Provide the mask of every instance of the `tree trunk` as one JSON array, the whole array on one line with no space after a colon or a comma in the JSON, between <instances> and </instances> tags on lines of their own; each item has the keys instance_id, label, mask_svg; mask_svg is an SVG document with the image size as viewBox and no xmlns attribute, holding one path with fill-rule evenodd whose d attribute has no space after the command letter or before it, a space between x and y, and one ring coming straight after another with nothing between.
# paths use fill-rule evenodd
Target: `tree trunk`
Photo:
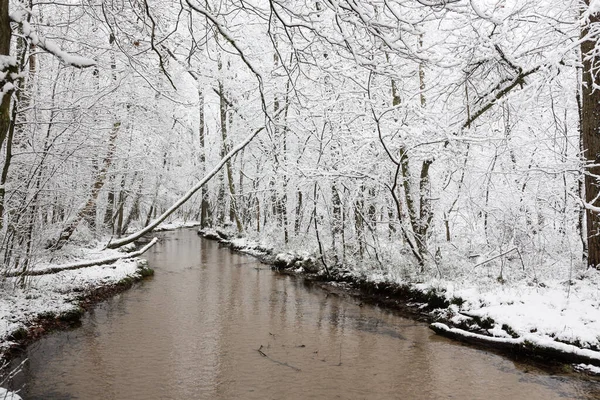
<instances>
[{"instance_id":1,"label":"tree trunk","mask_svg":"<svg viewBox=\"0 0 600 400\"><path fill-rule=\"evenodd\" d=\"M206 171L206 158L205 137L206 133L205 128L204 101L204 95L199 88L199 132L200 154L200 162L203 175ZM201 192L201 211L200 218L201 228L205 228L208 223L209 210L208 195L208 191L206 186L203 186Z\"/></svg>"},{"instance_id":2,"label":"tree trunk","mask_svg":"<svg viewBox=\"0 0 600 400\"><path fill-rule=\"evenodd\" d=\"M600 89L600 76L597 71L597 67L600 62L600 58L595 54L594 50L597 45L597 38L590 37L581 42L581 54L583 66L583 71L581 93L581 132L584 154L587 165L585 171L585 199L588 206L598 207L600 168ZM586 213L588 249L588 266L598 268L600 264L600 222L597 213L588 207ZM592 24L600 24L600 15L597 13L589 16L589 21L582 29L581 35L583 39L590 34L590 28ZM590 0L585 0L585 4L589 6Z\"/></svg>"},{"instance_id":3,"label":"tree trunk","mask_svg":"<svg viewBox=\"0 0 600 400\"><path fill-rule=\"evenodd\" d=\"M186 202L220 171L225 164L234 156L252 141L265 127L262 127L252 132L249 136L235 147L199 182L169 208L165 211L156 219L151 223L142 229L122 239L116 240L108 244L107 247L112 249L120 247L136 240L145 234L151 231L182 205Z\"/></svg>"},{"instance_id":4,"label":"tree trunk","mask_svg":"<svg viewBox=\"0 0 600 400\"><path fill-rule=\"evenodd\" d=\"M9 15L9 0L0 0L0 56L10 56L11 31ZM12 90L2 95L0 106L0 150L2 147L7 134L10 122L10 103ZM10 78L8 77L4 80L0 80L0 87L4 87L4 84L8 82ZM11 66L7 66L8 71ZM8 72L4 70L1 72Z\"/></svg>"},{"instance_id":5,"label":"tree trunk","mask_svg":"<svg viewBox=\"0 0 600 400\"><path fill-rule=\"evenodd\" d=\"M303 195L302 191L299 189L297 190L296 199L295 217L294 226L294 231L295 235L298 235L300 231L301 227L302 220L303 202Z\"/></svg>"},{"instance_id":6,"label":"tree trunk","mask_svg":"<svg viewBox=\"0 0 600 400\"><path fill-rule=\"evenodd\" d=\"M121 237L124 232L123 227L124 211L124 207L126 199L125 190L126 176L122 174L119 192L117 200L118 200L117 206L116 221L116 236Z\"/></svg>"},{"instance_id":7,"label":"tree trunk","mask_svg":"<svg viewBox=\"0 0 600 400\"><path fill-rule=\"evenodd\" d=\"M235 185L233 179L233 174L230 160L228 160L226 164L226 172L229 194L230 200L229 213L230 221L235 221L238 232L242 232L243 228L237 212ZM220 111L220 116L222 140L222 155L227 154L229 150L227 135L228 134L227 125L227 102L225 98L224 90L222 82L219 81Z\"/></svg>"},{"instance_id":8,"label":"tree trunk","mask_svg":"<svg viewBox=\"0 0 600 400\"><path fill-rule=\"evenodd\" d=\"M10 56L11 31L9 15L9 0L0 0L0 56ZM10 90L2 95L0 103L0 151L2 149L10 128L11 117L10 113L11 95L14 90ZM5 186L0 184L0 230L3 226L4 208ZM11 78L7 76L7 79L0 79L0 89L4 88ZM16 65L12 66L7 66L7 69L0 72L11 72L12 69L16 69Z\"/></svg>"},{"instance_id":9,"label":"tree trunk","mask_svg":"<svg viewBox=\"0 0 600 400\"><path fill-rule=\"evenodd\" d=\"M107 196L107 201L106 208L103 220L105 227L109 229L112 233L114 230L114 207L115 201L114 182L114 178L109 178L109 190Z\"/></svg>"}]
</instances>

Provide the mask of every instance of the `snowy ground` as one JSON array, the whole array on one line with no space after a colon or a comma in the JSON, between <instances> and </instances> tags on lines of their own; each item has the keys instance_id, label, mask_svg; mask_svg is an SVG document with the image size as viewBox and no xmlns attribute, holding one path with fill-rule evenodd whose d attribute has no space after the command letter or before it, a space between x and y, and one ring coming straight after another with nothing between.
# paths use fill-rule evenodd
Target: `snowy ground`
<instances>
[{"instance_id":1,"label":"snowy ground","mask_svg":"<svg viewBox=\"0 0 600 400\"><path fill-rule=\"evenodd\" d=\"M432 288L441 289L449 300L459 298L465 302L460 305L452 305L449 310L456 314L452 321L458 323L466 316L482 319L491 318L495 325L487 330L490 335L502 337L518 336L523 337L533 334L542 338L549 338L561 342L574 344L587 349L600 350L600 271L590 269L584 278L572 280L571 284L555 280L546 280L543 286L521 282L506 284L484 285L475 280L468 282L431 281L417 286L421 290Z\"/></svg>"},{"instance_id":2,"label":"snowy ground","mask_svg":"<svg viewBox=\"0 0 600 400\"><path fill-rule=\"evenodd\" d=\"M52 317L71 313L79 309L79 302L82 295L94 289L111 286L129 278L139 279L142 265L138 257L120 259L109 264L93 266L37 276L27 276L24 283L18 278L5 278L0 283L0 359L13 344L12 337L27 330L41 317ZM53 254L53 259L38 261L29 271L37 271L69 266L82 262L103 260L126 256L123 251L103 248L107 241L99 242L93 247L86 247L67 245L61 252ZM133 250L132 246L123 246L129 251Z\"/></svg>"},{"instance_id":3,"label":"snowy ground","mask_svg":"<svg viewBox=\"0 0 600 400\"><path fill-rule=\"evenodd\" d=\"M11 392L5 389L0 387L0 400L22 400L22 398L17 394L13 392Z\"/></svg>"},{"instance_id":4,"label":"snowy ground","mask_svg":"<svg viewBox=\"0 0 600 400\"><path fill-rule=\"evenodd\" d=\"M25 329L41 316L58 315L74 311L78 308L78 297L83 292L103 286L113 285L128 277L133 277L137 274L138 264L137 259L124 259L110 265L96 266L28 278L25 288L18 284L16 277L5 280L0 287L0 355L13 344L8 338L15 332L21 329Z\"/></svg>"}]
</instances>

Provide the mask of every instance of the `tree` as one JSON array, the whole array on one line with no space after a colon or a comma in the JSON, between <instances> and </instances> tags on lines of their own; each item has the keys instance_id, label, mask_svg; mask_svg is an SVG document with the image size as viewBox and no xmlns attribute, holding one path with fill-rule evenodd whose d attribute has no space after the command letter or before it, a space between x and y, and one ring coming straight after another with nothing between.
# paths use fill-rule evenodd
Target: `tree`
<instances>
[{"instance_id":1,"label":"tree","mask_svg":"<svg viewBox=\"0 0 600 400\"><path fill-rule=\"evenodd\" d=\"M600 10L590 7L591 0L584 0L585 7L582 12L583 26L581 33L581 55L583 67L582 72L581 99L581 137L585 161L585 195L588 250L588 266L598 268L600 264L600 219L598 215L600 211L599 202L600 192L600 59L598 41L600 25Z\"/></svg>"},{"instance_id":2,"label":"tree","mask_svg":"<svg viewBox=\"0 0 600 400\"><path fill-rule=\"evenodd\" d=\"M3 148L9 131L11 118L10 113L11 95L14 89L12 74L18 72L16 66L16 58L12 57L10 51L12 32L10 24L9 11L9 0L0 0L0 94L2 97L0 99L0 152ZM5 185L0 185L0 231L4 225L3 222L4 211Z\"/></svg>"}]
</instances>

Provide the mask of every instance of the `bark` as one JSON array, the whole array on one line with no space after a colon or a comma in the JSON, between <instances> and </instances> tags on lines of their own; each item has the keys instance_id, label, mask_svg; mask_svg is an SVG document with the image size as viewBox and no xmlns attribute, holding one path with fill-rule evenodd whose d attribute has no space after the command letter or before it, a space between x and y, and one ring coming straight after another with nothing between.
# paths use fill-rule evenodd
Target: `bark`
<instances>
[{"instance_id":1,"label":"bark","mask_svg":"<svg viewBox=\"0 0 600 400\"><path fill-rule=\"evenodd\" d=\"M423 62L419 62L419 79L420 97L421 107L425 107L426 105L425 88L426 90L425 81L425 72ZM419 37L418 42L418 47L421 48L423 47L423 35L422 33Z\"/></svg>"},{"instance_id":2,"label":"bark","mask_svg":"<svg viewBox=\"0 0 600 400\"><path fill-rule=\"evenodd\" d=\"M229 193L230 201L229 211L230 221L235 221L238 232L243 232L243 227L239 218L237 210L235 185L233 179L233 174L231 165L231 161L227 161L226 166L226 170L227 184ZM221 81L219 81L220 111L220 116L222 140L222 154L225 154L229 152L228 140L227 135L228 135L227 112L227 101L224 94L224 89Z\"/></svg>"},{"instance_id":3,"label":"bark","mask_svg":"<svg viewBox=\"0 0 600 400\"><path fill-rule=\"evenodd\" d=\"M284 240L287 244L289 239L288 218L288 194L287 196L289 178L288 174L287 161L288 148L287 143L287 136L289 129L288 120L290 100L289 96L290 88L290 82L289 78L286 82L284 108L284 113L283 117L284 125L282 133L283 150L282 153L284 169L282 176L283 192L280 202L280 212L282 217L282 221L284 233ZM290 56L290 65L293 60L293 52Z\"/></svg>"},{"instance_id":4,"label":"bark","mask_svg":"<svg viewBox=\"0 0 600 400\"><path fill-rule=\"evenodd\" d=\"M296 198L297 196L295 212L294 231L295 235L298 235L300 231L302 219L303 199L303 194L301 190L297 190Z\"/></svg>"},{"instance_id":5,"label":"bark","mask_svg":"<svg viewBox=\"0 0 600 400\"><path fill-rule=\"evenodd\" d=\"M109 190L107 196L107 201L106 208L103 220L105 226L112 232L114 231L114 214L115 194L113 186L114 180L113 178L109 178Z\"/></svg>"},{"instance_id":6,"label":"bark","mask_svg":"<svg viewBox=\"0 0 600 400\"><path fill-rule=\"evenodd\" d=\"M585 197L586 203L592 206L598 206L597 199L600 193L599 185L600 171L600 76L597 69L600 58L593 52L597 44L597 37L588 37L591 24L600 24L600 14L596 13L589 17L589 21L582 29L581 53L583 68L581 95L581 133L585 159L587 163L585 177ZM588 266L598 268L600 264L600 220L596 212L587 207L586 214L588 249ZM589 6L590 0L585 0L585 4Z\"/></svg>"},{"instance_id":7,"label":"bark","mask_svg":"<svg viewBox=\"0 0 600 400\"><path fill-rule=\"evenodd\" d=\"M10 46L12 33L11 31L9 15L9 0L0 0L0 55L5 56L10 56ZM10 104L12 90L7 93L5 93L0 104L0 150L2 147L7 135L10 123ZM12 78L8 77L3 80L0 80L0 87L1 87ZM10 71L10 66L8 68Z\"/></svg>"},{"instance_id":8,"label":"bark","mask_svg":"<svg viewBox=\"0 0 600 400\"><path fill-rule=\"evenodd\" d=\"M400 152L400 161L402 177L402 181L404 192L405 202L407 209L410 222L413 232L416 233L419 231L418 225L416 205L412 193L412 189L411 185L410 180L411 173L410 172L409 161L407 153L404 147L401 147Z\"/></svg>"},{"instance_id":9,"label":"bark","mask_svg":"<svg viewBox=\"0 0 600 400\"><path fill-rule=\"evenodd\" d=\"M342 202L338 191L334 184L331 188L332 196L333 209L332 228L332 247L334 251L334 264L338 264L338 258L336 244L337 240L337 236L341 234L343 229L342 214Z\"/></svg>"},{"instance_id":10,"label":"bark","mask_svg":"<svg viewBox=\"0 0 600 400\"><path fill-rule=\"evenodd\" d=\"M0 56L10 56L11 31L9 15L9 0L0 0ZM0 149L1 151L9 133L11 122L11 117L10 110L12 89L1 96L0 107ZM0 230L3 226L5 189L5 184L0 184ZM10 82L11 78L8 76L0 81L0 89L2 89L6 83ZM16 65L12 66L7 66L7 69L0 72L16 72ZM8 145L7 143L7 152L9 152Z\"/></svg>"},{"instance_id":11,"label":"bark","mask_svg":"<svg viewBox=\"0 0 600 400\"><path fill-rule=\"evenodd\" d=\"M428 231L433 215L429 193L429 169L433 161L431 160L425 160L422 164L420 179L420 196L419 233L421 241L425 242Z\"/></svg>"},{"instance_id":12,"label":"bark","mask_svg":"<svg viewBox=\"0 0 600 400\"><path fill-rule=\"evenodd\" d=\"M203 175L206 170L206 160L205 137L206 133L205 128L204 101L204 93L199 89L199 132L200 154L200 162ZM200 216L201 228L205 228L208 223L209 210L208 193L206 186L204 186L201 191L201 212Z\"/></svg>"},{"instance_id":13,"label":"bark","mask_svg":"<svg viewBox=\"0 0 600 400\"><path fill-rule=\"evenodd\" d=\"M244 150L243 148L239 154L239 159L238 194L238 199L237 203L238 207L238 213L239 217L242 222L242 226L246 226L249 225L246 216L249 205L247 204L246 197L243 190L244 186L244 180L245 176L244 171L245 166L244 157Z\"/></svg>"},{"instance_id":14,"label":"bark","mask_svg":"<svg viewBox=\"0 0 600 400\"><path fill-rule=\"evenodd\" d=\"M359 253L362 258L366 250L365 245L364 222L362 217L362 213L364 208L364 194L365 190L364 185L360 186L359 194L357 199L354 203L354 224L356 236L359 246Z\"/></svg>"},{"instance_id":15,"label":"bark","mask_svg":"<svg viewBox=\"0 0 600 400\"><path fill-rule=\"evenodd\" d=\"M124 232L123 228L124 208L125 203L126 199L125 187L126 179L125 175L122 175L118 197L117 209L116 218L116 233L118 237L122 236Z\"/></svg>"},{"instance_id":16,"label":"bark","mask_svg":"<svg viewBox=\"0 0 600 400\"><path fill-rule=\"evenodd\" d=\"M588 250L588 246L585 218L586 220L586 209L582 204L578 211L577 231L582 245L582 261L587 265ZM579 143L581 154L583 154L582 131L581 133L582 125L582 112L581 91L578 90L576 94L576 99L578 107L578 128L580 136ZM585 178L583 174L580 174L578 181L578 196L581 200L585 198ZM579 81L579 88L581 84Z\"/></svg>"},{"instance_id":17,"label":"bark","mask_svg":"<svg viewBox=\"0 0 600 400\"><path fill-rule=\"evenodd\" d=\"M122 228L122 232L126 232L128 228L132 221L139 219L140 213L140 203L142 195L143 185L143 179L141 179L138 190L133 199L132 205L128 214L124 221Z\"/></svg>"}]
</instances>

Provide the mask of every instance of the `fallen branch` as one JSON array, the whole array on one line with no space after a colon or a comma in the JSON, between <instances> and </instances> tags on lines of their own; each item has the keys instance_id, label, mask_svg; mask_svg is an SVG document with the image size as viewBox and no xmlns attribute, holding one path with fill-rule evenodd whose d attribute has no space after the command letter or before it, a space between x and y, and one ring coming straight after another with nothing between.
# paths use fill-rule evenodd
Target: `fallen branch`
<instances>
[{"instance_id":1,"label":"fallen branch","mask_svg":"<svg viewBox=\"0 0 600 400\"><path fill-rule=\"evenodd\" d=\"M263 346L261 345L257 350L261 356L262 356L279 365L285 366L290 368L298 372L302 371L298 368L287 363L283 362L281 362L270 357L265 353L262 350Z\"/></svg>"},{"instance_id":2,"label":"fallen branch","mask_svg":"<svg viewBox=\"0 0 600 400\"><path fill-rule=\"evenodd\" d=\"M139 250L121 255L106 258L73 263L67 264L60 266L37 270L16 272L8 273L4 276L9 278L27 276L39 276L57 273L62 271L79 269L99 265L111 264L119 260L140 256L153 246L158 240L158 238L153 238L148 244Z\"/></svg>"},{"instance_id":3,"label":"fallen branch","mask_svg":"<svg viewBox=\"0 0 600 400\"><path fill-rule=\"evenodd\" d=\"M600 366L600 352L588 349L581 348L574 345L555 341L551 338L533 334L527 334L518 338L513 338L493 337L475 333L456 328L452 328L442 323L433 323L429 327L437 334L467 343L481 345L497 349L530 356L536 356L548 358L568 363L582 363Z\"/></svg>"},{"instance_id":4,"label":"fallen branch","mask_svg":"<svg viewBox=\"0 0 600 400\"><path fill-rule=\"evenodd\" d=\"M508 254L515 250L519 251L518 250L516 247L505 252L486 260L475 265L471 268L475 268L477 267L485 264L496 259Z\"/></svg>"}]
</instances>

